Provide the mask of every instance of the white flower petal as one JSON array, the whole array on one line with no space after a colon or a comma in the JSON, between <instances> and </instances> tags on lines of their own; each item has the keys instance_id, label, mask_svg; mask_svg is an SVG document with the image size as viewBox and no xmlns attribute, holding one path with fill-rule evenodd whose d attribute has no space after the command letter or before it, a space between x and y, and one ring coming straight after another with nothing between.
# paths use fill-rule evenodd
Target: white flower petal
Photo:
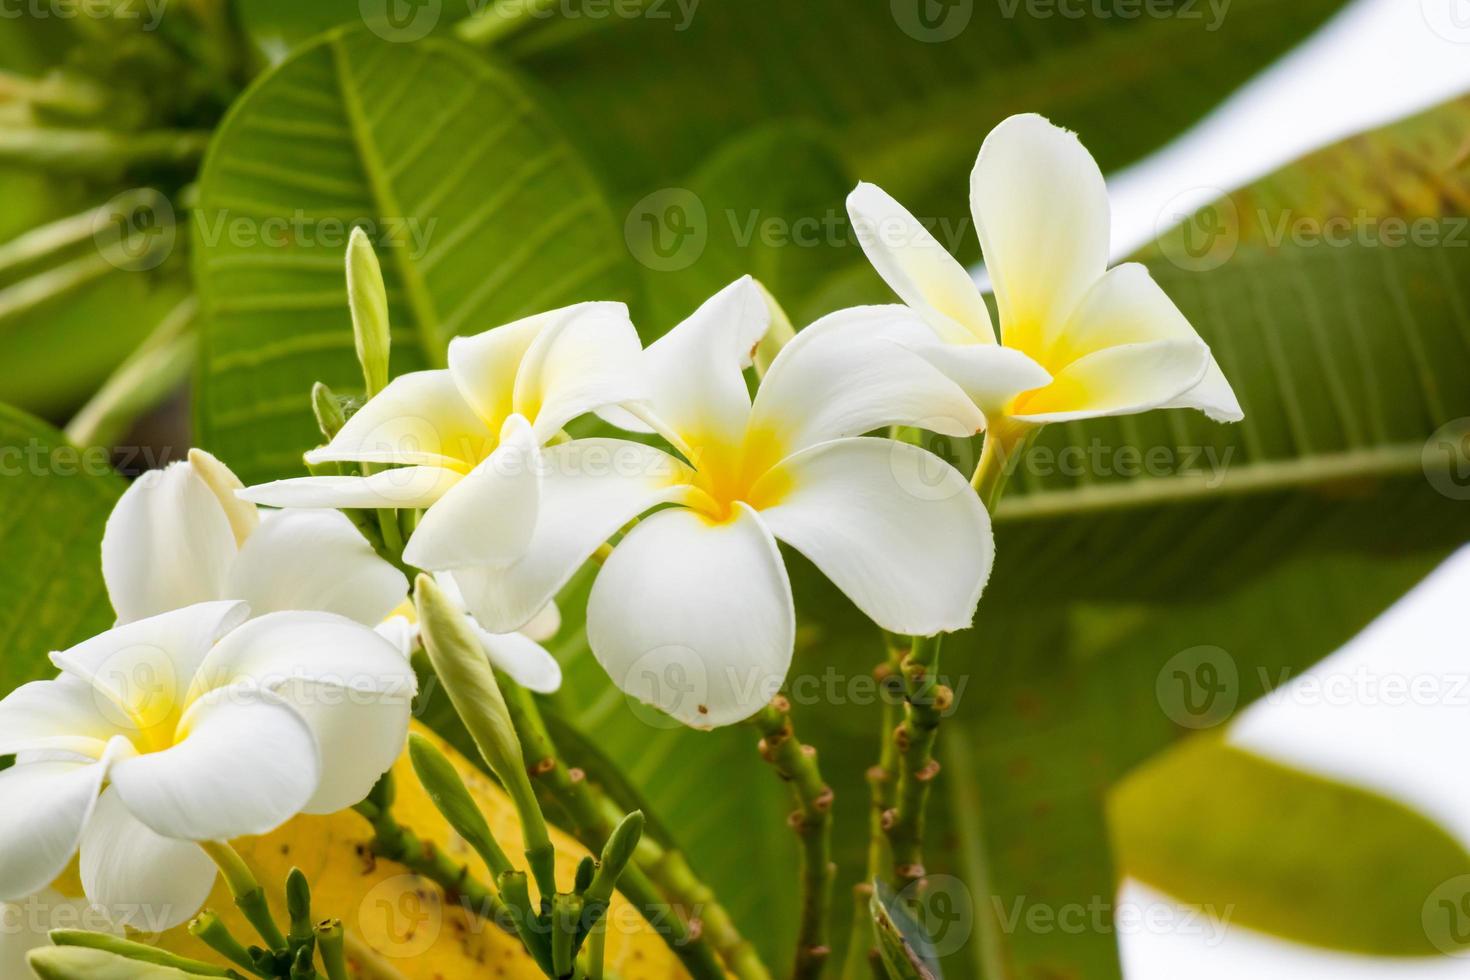
<instances>
[{"instance_id":1,"label":"white flower petal","mask_svg":"<svg viewBox=\"0 0 1470 980\"><path fill-rule=\"evenodd\" d=\"M761 481L777 481L788 487L777 504L760 513L773 534L805 555L870 618L885 630L906 635L927 635L969 627L991 569L994 552L989 516L965 477L947 463L921 448L885 438L843 439L814 447L783 461Z\"/></svg>"},{"instance_id":2,"label":"white flower petal","mask_svg":"<svg viewBox=\"0 0 1470 980\"><path fill-rule=\"evenodd\" d=\"M244 685L213 690L191 704L171 748L119 761L111 772L112 785L131 814L159 835L186 840L213 840L268 833L302 810L317 789L322 769L313 732L299 715L274 694Z\"/></svg>"},{"instance_id":3,"label":"white flower petal","mask_svg":"<svg viewBox=\"0 0 1470 980\"><path fill-rule=\"evenodd\" d=\"M271 513L245 544L230 571L227 594L245 599L255 615L284 610L319 610L341 614L366 625L375 625L407 599L408 582L401 572L378 556L345 515L335 510L293 509Z\"/></svg>"},{"instance_id":4,"label":"white flower petal","mask_svg":"<svg viewBox=\"0 0 1470 980\"><path fill-rule=\"evenodd\" d=\"M122 495L108 519L102 542L102 566L104 579L119 622L126 623L195 603L222 597L229 566L238 551L229 517L210 486L186 464L177 463L142 475Z\"/></svg>"},{"instance_id":5,"label":"white flower petal","mask_svg":"<svg viewBox=\"0 0 1470 980\"><path fill-rule=\"evenodd\" d=\"M314 813L332 813L363 800L378 777L391 766L403 748L418 680L403 651L379 632L345 618L328 613L284 612L259 616L221 641L201 669L195 698L224 693L265 689L289 706L309 726L321 761L321 776L303 810Z\"/></svg>"},{"instance_id":6,"label":"white flower petal","mask_svg":"<svg viewBox=\"0 0 1470 980\"><path fill-rule=\"evenodd\" d=\"M539 643L543 643L553 638L560 631L562 620L559 609L555 601L550 601L529 621L521 627L520 632Z\"/></svg>"},{"instance_id":7,"label":"white flower petal","mask_svg":"<svg viewBox=\"0 0 1470 980\"><path fill-rule=\"evenodd\" d=\"M1109 250L1110 212L1104 179L1095 161L1073 133L1055 126L1038 114L1012 116L996 127L985 139L971 177L971 204L985 262L995 291L1003 343L1035 355L1048 346L1086 292L1105 271Z\"/></svg>"},{"instance_id":8,"label":"white flower petal","mask_svg":"<svg viewBox=\"0 0 1470 980\"><path fill-rule=\"evenodd\" d=\"M1114 346L1088 354L1059 371L1050 385L1021 395L1011 409L1016 420L1040 424L1138 413L1162 407L1193 389L1203 380L1211 362L1208 348L1199 340L1170 340Z\"/></svg>"},{"instance_id":9,"label":"white flower petal","mask_svg":"<svg viewBox=\"0 0 1470 980\"><path fill-rule=\"evenodd\" d=\"M961 345L920 343L909 346L912 351L961 388L967 397L988 420L998 418L1015 397L1022 392L1042 387L1051 382L1051 375L1028 355L1013 348L989 345Z\"/></svg>"},{"instance_id":10,"label":"white flower petal","mask_svg":"<svg viewBox=\"0 0 1470 980\"><path fill-rule=\"evenodd\" d=\"M449 341L447 356L449 371L463 399L474 408L480 418L495 431L513 411L516 382L524 356L542 331L566 318L570 308L540 313L469 336L456 336Z\"/></svg>"},{"instance_id":11,"label":"white flower petal","mask_svg":"<svg viewBox=\"0 0 1470 980\"><path fill-rule=\"evenodd\" d=\"M417 624L404 615L393 615L374 627L374 631L386 640L406 659L410 658L419 641Z\"/></svg>"},{"instance_id":12,"label":"white flower petal","mask_svg":"<svg viewBox=\"0 0 1470 980\"><path fill-rule=\"evenodd\" d=\"M770 324L770 311L761 288L747 275L714 294L689 317L646 349L643 366L649 390L645 414L636 403L627 407L683 450L712 443L735 445L745 429L751 404L742 369L750 365L753 351ZM602 417L615 420L621 416L605 412Z\"/></svg>"},{"instance_id":13,"label":"white flower petal","mask_svg":"<svg viewBox=\"0 0 1470 980\"><path fill-rule=\"evenodd\" d=\"M210 692L246 683L257 688L276 689L295 679L348 688L358 692L376 692L410 699L416 689L413 671L396 646L373 629L338 615L324 612L291 611L271 613L249 621L221 641L202 664L189 695L190 703Z\"/></svg>"},{"instance_id":14,"label":"white flower petal","mask_svg":"<svg viewBox=\"0 0 1470 980\"><path fill-rule=\"evenodd\" d=\"M403 560L414 567L431 570L444 570L476 564L504 564L523 555L536 525L541 481L539 452L536 437L526 419L517 413L507 417L497 449L423 515L404 551Z\"/></svg>"},{"instance_id":15,"label":"white flower petal","mask_svg":"<svg viewBox=\"0 0 1470 980\"><path fill-rule=\"evenodd\" d=\"M112 724L144 743L171 736L173 727L187 703L186 695L200 667L216 642L249 617L250 609L244 602L224 600L198 604L120 626L50 657L58 668L90 685L97 695L95 701L98 711Z\"/></svg>"},{"instance_id":16,"label":"white flower petal","mask_svg":"<svg viewBox=\"0 0 1470 980\"><path fill-rule=\"evenodd\" d=\"M484 628L500 633L520 630L544 608L592 553L630 520L657 504L680 498L693 475L688 466L662 450L622 440L585 438L546 449L540 516L525 556L504 567L474 567L455 570L452 577L462 594L466 606Z\"/></svg>"},{"instance_id":17,"label":"white flower petal","mask_svg":"<svg viewBox=\"0 0 1470 980\"><path fill-rule=\"evenodd\" d=\"M903 306L873 306L842 310L822 318L798 333L777 355L756 393L751 415L751 432L774 433L788 453L820 442L867 433L894 424L915 425L946 435L969 436L984 426L984 418L965 392L906 347L941 346L932 329ZM984 345L980 350L998 350L992 345Z\"/></svg>"},{"instance_id":18,"label":"white flower petal","mask_svg":"<svg viewBox=\"0 0 1470 980\"><path fill-rule=\"evenodd\" d=\"M514 410L532 420L538 442L545 443L574 418L603 407L642 397L645 393L641 381L641 343L624 304L612 302L586 302L557 312L561 315L541 331L526 352L515 380Z\"/></svg>"},{"instance_id":19,"label":"white flower petal","mask_svg":"<svg viewBox=\"0 0 1470 980\"><path fill-rule=\"evenodd\" d=\"M302 508L319 508L406 509L431 507L465 476L461 471L445 467L422 465L390 468L365 477L349 476L323 476L286 479L253 486L239 492L242 499L275 507Z\"/></svg>"},{"instance_id":20,"label":"white flower petal","mask_svg":"<svg viewBox=\"0 0 1470 980\"><path fill-rule=\"evenodd\" d=\"M411 372L394 379L347 420L345 425L327 446L304 454L308 462L313 464L331 461L353 461L392 464L465 467L482 458L494 444L495 430L465 401L448 370Z\"/></svg>"},{"instance_id":21,"label":"white flower petal","mask_svg":"<svg viewBox=\"0 0 1470 980\"><path fill-rule=\"evenodd\" d=\"M100 761L80 763L51 761L17 764L0 773L0 842L0 899L12 901L24 898L48 885L63 871L75 853L109 771L117 759L131 753L131 747L121 738L109 744Z\"/></svg>"},{"instance_id":22,"label":"white flower petal","mask_svg":"<svg viewBox=\"0 0 1470 980\"><path fill-rule=\"evenodd\" d=\"M1141 264L1127 263L1111 270L1088 291L1051 353L1055 363L1064 364L1107 347L1163 340L1202 342L1188 320ZM1198 408L1217 421L1238 421L1244 416L1232 389L1212 357L1204 378L1199 384L1164 406Z\"/></svg>"},{"instance_id":23,"label":"white flower petal","mask_svg":"<svg viewBox=\"0 0 1470 980\"><path fill-rule=\"evenodd\" d=\"M553 656L538 643L519 632L497 634L484 630L471 616L471 621L493 667L505 673L519 685L537 693L549 694L559 690L562 679L560 665Z\"/></svg>"},{"instance_id":24,"label":"white flower petal","mask_svg":"<svg viewBox=\"0 0 1470 980\"><path fill-rule=\"evenodd\" d=\"M139 821L126 808L115 789L108 789L102 795L80 843L80 875L88 899L108 912L111 918L148 933L161 932L187 922L205 903L218 873L213 861L195 843L160 836Z\"/></svg>"},{"instance_id":25,"label":"white flower petal","mask_svg":"<svg viewBox=\"0 0 1470 980\"><path fill-rule=\"evenodd\" d=\"M413 685L405 679L394 692L381 693L305 681L293 681L277 691L312 728L321 757L321 779L311 798L301 807L304 813L329 814L344 810L365 799L383 773L390 769L405 748L412 711Z\"/></svg>"},{"instance_id":26,"label":"white flower petal","mask_svg":"<svg viewBox=\"0 0 1470 980\"><path fill-rule=\"evenodd\" d=\"M795 616L789 583L776 543L754 512L738 502L731 520L716 525L690 510L677 508L660 511L634 527L608 558L593 588L588 604L587 629L592 650L615 684L627 694L654 705L690 727L710 728L738 722L761 708L777 692L789 669L794 643Z\"/></svg>"},{"instance_id":27,"label":"white flower petal","mask_svg":"<svg viewBox=\"0 0 1470 980\"><path fill-rule=\"evenodd\" d=\"M946 341L994 343L996 338L987 308L971 275L911 213L878 186L863 182L847 197L847 208L862 249L885 282Z\"/></svg>"},{"instance_id":28,"label":"white flower petal","mask_svg":"<svg viewBox=\"0 0 1470 980\"><path fill-rule=\"evenodd\" d=\"M0 755L46 751L68 752L93 758L99 758L106 744L113 736L126 733L104 715L99 699L100 695L86 682L63 672L56 679L36 681L21 685L0 701Z\"/></svg>"},{"instance_id":29,"label":"white flower petal","mask_svg":"<svg viewBox=\"0 0 1470 980\"><path fill-rule=\"evenodd\" d=\"M212 491L228 518L237 543L242 546L259 524L260 518L256 507L240 499L235 495L244 486L233 471L211 454L201 449L191 448L188 455L188 466Z\"/></svg>"}]
</instances>

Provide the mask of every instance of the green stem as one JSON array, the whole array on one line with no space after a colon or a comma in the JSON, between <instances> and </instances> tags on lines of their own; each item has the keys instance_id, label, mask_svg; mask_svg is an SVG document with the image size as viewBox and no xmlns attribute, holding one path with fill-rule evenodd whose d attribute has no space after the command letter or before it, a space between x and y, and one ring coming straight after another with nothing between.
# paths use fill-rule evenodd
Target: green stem
<instances>
[{"instance_id":1,"label":"green stem","mask_svg":"<svg viewBox=\"0 0 1470 980\"><path fill-rule=\"evenodd\" d=\"M226 841L206 841L199 844L216 864L225 878L237 907L273 952L285 952L288 942L271 914L265 892L241 857Z\"/></svg>"},{"instance_id":2,"label":"green stem","mask_svg":"<svg viewBox=\"0 0 1470 980\"><path fill-rule=\"evenodd\" d=\"M344 939L344 928L340 920L332 919L318 924L315 929L316 941L328 980L348 980L347 966Z\"/></svg>"},{"instance_id":3,"label":"green stem","mask_svg":"<svg viewBox=\"0 0 1470 980\"><path fill-rule=\"evenodd\" d=\"M212 910L206 909L188 924L188 932L231 962L252 973L258 973L248 950L240 943Z\"/></svg>"},{"instance_id":4,"label":"green stem","mask_svg":"<svg viewBox=\"0 0 1470 980\"><path fill-rule=\"evenodd\" d=\"M164 950L109 934L79 930L54 930L48 935L55 946L73 946L103 950L135 961L172 968L190 974L211 977L238 977L233 971L208 963L183 957Z\"/></svg>"},{"instance_id":5,"label":"green stem","mask_svg":"<svg viewBox=\"0 0 1470 980\"><path fill-rule=\"evenodd\" d=\"M980 459L972 476L971 483L987 510L993 515L1008 482L1026 449L1040 431L1040 426L1001 420L993 425L984 437Z\"/></svg>"},{"instance_id":6,"label":"green stem","mask_svg":"<svg viewBox=\"0 0 1470 980\"><path fill-rule=\"evenodd\" d=\"M814 747L799 742L792 727L789 700L780 695L749 720L761 734L760 753L792 788L797 807L788 821L799 838L802 850L801 891L802 901L793 976L797 980L819 977L830 954L828 931L832 887L836 870L831 858L831 811L834 793L822 778Z\"/></svg>"},{"instance_id":7,"label":"green stem","mask_svg":"<svg viewBox=\"0 0 1470 980\"><path fill-rule=\"evenodd\" d=\"M111 445L140 416L162 402L185 382L194 365L198 345L194 327L198 302L191 296L181 302L163 318L144 342L127 357L68 423L65 431L70 441L79 446Z\"/></svg>"},{"instance_id":8,"label":"green stem","mask_svg":"<svg viewBox=\"0 0 1470 980\"><path fill-rule=\"evenodd\" d=\"M168 165L192 171L203 158L211 133L203 131L160 131L125 133L94 129L26 128L0 128L0 163L20 165L51 172L83 176L118 178L133 167L143 165Z\"/></svg>"},{"instance_id":9,"label":"green stem","mask_svg":"<svg viewBox=\"0 0 1470 980\"><path fill-rule=\"evenodd\" d=\"M929 786L941 767L932 754L940 719L952 703L953 693L937 680L942 635L931 637L917 637L901 664L904 692L903 718L893 730L898 766L893 805L882 818L892 852L895 878L900 887L925 876L922 851L926 806Z\"/></svg>"},{"instance_id":10,"label":"green stem","mask_svg":"<svg viewBox=\"0 0 1470 980\"><path fill-rule=\"evenodd\" d=\"M593 925L584 944L582 954L582 971L587 980L602 980L604 973L606 930L606 916Z\"/></svg>"},{"instance_id":11,"label":"green stem","mask_svg":"<svg viewBox=\"0 0 1470 980\"><path fill-rule=\"evenodd\" d=\"M902 658L908 646L908 639L884 632L886 660L873 671L882 693L881 704L882 719L879 761L866 774L870 792L869 837L865 879L854 886L854 911L850 939L842 976L851 980L872 976L872 962L877 956L871 915L868 909L875 879L888 880L893 858L884 826L884 815L892 808L898 767L897 742L888 735L894 731L899 721L904 691L901 668Z\"/></svg>"},{"instance_id":12,"label":"green stem","mask_svg":"<svg viewBox=\"0 0 1470 980\"><path fill-rule=\"evenodd\" d=\"M456 862L433 844L422 839L412 830L399 824L393 816L390 807L371 798L353 807L373 828L375 836L370 846L374 855L405 866L415 873L437 883L451 900L457 900L468 912L493 923L508 933L516 934L509 925L502 900L485 885L474 878L468 865ZM373 796L380 796L376 789Z\"/></svg>"},{"instance_id":13,"label":"green stem","mask_svg":"<svg viewBox=\"0 0 1470 980\"><path fill-rule=\"evenodd\" d=\"M638 909L695 978L722 978L726 976L709 938L718 931L727 941L734 930L728 915L713 899L713 895L684 869L700 890L664 895L651 878L644 854L653 851L646 836L632 865L626 868L618 881L618 890ZM527 771L545 794L562 808L577 839L596 854L601 851L622 813L592 789L582 771L568 768L559 756L532 694L516 684L502 684L507 708L522 745ZM736 935L731 947L719 947L727 968L740 980L769 980L769 975L748 945ZM691 920L685 910L698 909L701 918ZM718 929L712 926L712 917L719 918Z\"/></svg>"}]
</instances>

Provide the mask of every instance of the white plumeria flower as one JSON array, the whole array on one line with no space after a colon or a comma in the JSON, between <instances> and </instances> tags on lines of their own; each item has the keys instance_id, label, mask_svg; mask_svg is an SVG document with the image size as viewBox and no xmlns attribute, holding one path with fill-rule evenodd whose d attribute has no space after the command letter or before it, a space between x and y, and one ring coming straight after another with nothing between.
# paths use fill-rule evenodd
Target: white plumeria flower
<instances>
[{"instance_id":1,"label":"white plumeria flower","mask_svg":"<svg viewBox=\"0 0 1470 980\"><path fill-rule=\"evenodd\" d=\"M466 616L491 665L506 674L520 686L537 693L550 694L559 690L562 678L559 662L541 645L556 635L561 625L560 612L555 602L550 602L517 632L493 633L486 629L467 611ZM385 622L377 629L399 648L408 657L420 641L418 624L406 616L396 615ZM449 600L465 606L462 594L450 573L440 572L434 577Z\"/></svg>"},{"instance_id":2,"label":"white plumeria flower","mask_svg":"<svg viewBox=\"0 0 1470 980\"><path fill-rule=\"evenodd\" d=\"M884 439L851 437L878 427L961 410L969 403L959 393L915 392L875 366L851 360L848 346L819 340L860 330L871 316L863 310L835 314L803 331L775 358L752 405L743 372L770 319L761 289L748 276L723 290L644 353L650 397L634 411L666 436L689 462L653 447L618 439L586 439L551 447L545 453L540 519L525 556L508 565L455 570L454 577L475 617L492 630L515 629L539 611L596 549L632 519L659 504L678 504L651 514L634 527L607 558L588 602L588 635L593 652L620 688L694 727L724 726L749 716L774 695L789 669L796 627L792 596L777 538L806 555L879 625L899 633L930 634L969 626L994 555L988 516L962 475L920 448Z\"/></svg>"},{"instance_id":3,"label":"white plumeria flower","mask_svg":"<svg viewBox=\"0 0 1470 980\"><path fill-rule=\"evenodd\" d=\"M637 369L641 346L623 303L594 302L543 313L448 344L448 369L413 372L396 378L355 413L328 445L306 454L312 464L335 461L394 465L367 477L310 477L279 481L242 490L245 499L281 507L373 508L427 508L404 550L404 560L415 567L436 571L511 561L523 554L536 523L540 494L539 452L574 417L638 396Z\"/></svg>"},{"instance_id":4,"label":"white plumeria flower","mask_svg":"<svg viewBox=\"0 0 1470 980\"><path fill-rule=\"evenodd\" d=\"M985 139L970 180L972 211L986 266L993 283L1001 330L999 344L987 307L969 272L905 209L876 185L861 183L848 198L848 208L862 247L877 271L928 331L916 337L911 326L893 324L894 338L929 361L972 399L979 414L936 430L986 427L1010 441L1033 425L1178 407L1198 408L1217 421L1236 421L1243 417L1238 401L1205 343L1143 266L1132 262L1108 271L1110 211L1103 174L1076 136L1035 114L1007 118Z\"/></svg>"},{"instance_id":5,"label":"white plumeria flower","mask_svg":"<svg viewBox=\"0 0 1470 980\"><path fill-rule=\"evenodd\" d=\"M299 813L332 813L358 803L399 756L406 737L416 681L410 665L384 637L345 617L323 612L274 612L252 619L246 603L214 600L129 623L50 656L60 676L23 685L0 702L0 754L17 754L16 765L0 773L0 900L14 900L36 893L57 878L79 848L82 885L89 900L107 910L148 908L157 928L169 928L189 919L205 900L215 879L216 867L197 843L267 833Z\"/></svg>"},{"instance_id":6,"label":"white plumeria flower","mask_svg":"<svg viewBox=\"0 0 1470 980\"><path fill-rule=\"evenodd\" d=\"M187 461L144 474L127 489L109 517L102 541L103 576L120 625L206 600L244 599L255 615L284 610L318 610L340 614L366 625L375 625L406 600L409 584L402 573L378 556L346 516L335 510L293 510L264 513L235 495L242 484L225 465L208 453L194 448Z\"/></svg>"}]
</instances>

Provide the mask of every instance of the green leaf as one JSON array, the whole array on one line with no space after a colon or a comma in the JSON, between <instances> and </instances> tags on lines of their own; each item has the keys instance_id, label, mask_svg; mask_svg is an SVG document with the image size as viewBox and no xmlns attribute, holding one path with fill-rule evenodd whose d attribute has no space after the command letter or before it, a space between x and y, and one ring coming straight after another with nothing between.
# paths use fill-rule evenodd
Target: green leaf
<instances>
[{"instance_id":1,"label":"green leaf","mask_svg":"<svg viewBox=\"0 0 1470 980\"><path fill-rule=\"evenodd\" d=\"M5 636L5 655L0 658L0 693L54 672L45 658L48 652L66 648L109 627L114 618L101 576L99 544L106 519L124 487L104 451L78 449L52 428L8 406L0 405L0 536L6 543L7 560L0 564L0 635Z\"/></svg>"},{"instance_id":2,"label":"green leaf","mask_svg":"<svg viewBox=\"0 0 1470 980\"><path fill-rule=\"evenodd\" d=\"M300 472L300 452L319 441L308 394L317 380L344 394L360 389L345 284L345 252L350 226L362 226L378 250L389 297L395 373L443 364L445 344L456 333L473 333L543 310L587 299L628 299L636 288L621 238L601 191L579 156L516 76L452 42L430 38L414 45L390 43L360 28L334 31L299 50L256 83L232 110L216 135L201 174L194 235L203 327L200 395L196 411L199 442L230 462L246 483Z\"/></svg>"},{"instance_id":3,"label":"green leaf","mask_svg":"<svg viewBox=\"0 0 1470 980\"><path fill-rule=\"evenodd\" d=\"M1194 123L1211 107L1344 6L1342 0L1235 0L1218 20L1206 4L1177 0L1149 8L1165 15L1101 17L1031 16L1025 4L969 2L924 6L917 0L852 3L847 0L752 0L698 3L646 0L631 18L616 4L599 17L575 4L578 16L539 18L500 47L557 96L574 130L585 139L619 200L629 203L656 189L681 186L715 147L753 128L784 120L828 128L852 172L881 184L924 217L968 218L962 187L984 134L1008 114L1035 110L1079 131L1107 170L1132 161Z\"/></svg>"},{"instance_id":4,"label":"green leaf","mask_svg":"<svg viewBox=\"0 0 1470 980\"><path fill-rule=\"evenodd\" d=\"M1425 903L1447 880L1470 874L1470 854L1434 822L1386 798L1277 765L1211 737L1197 737L1161 755L1121 783L1112 794L1109 807L1118 858L1130 874L1173 895L1207 899L1212 913L1229 923L1334 948L1379 956L1437 956L1444 952L1433 943L1422 922Z\"/></svg>"},{"instance_id":5,"label":"green leaf","mask_svg":"<svg viewBox=\"0 0 1470 980\"><path fill-rule=\"evenodd\" d=\"M57 946L34 950L28 956L28 961L39 980L210 980L210 976L181 970L173 967L126 958L101 950L75 946L61 947Z\"/></svg>"},{"instance_id":6,"label":"green leaf","mask_svg":"<svg viewBox=\"0 0 1470 980\"><path fill-rule=\"evenodd\" d=\"M905 905L903 898L895 893L883 880L876 880L869 906L880 956L891 980L940 980L942 973L938 964L933 957L933 944L927 932Z\"/></svg>"}]
</instances>

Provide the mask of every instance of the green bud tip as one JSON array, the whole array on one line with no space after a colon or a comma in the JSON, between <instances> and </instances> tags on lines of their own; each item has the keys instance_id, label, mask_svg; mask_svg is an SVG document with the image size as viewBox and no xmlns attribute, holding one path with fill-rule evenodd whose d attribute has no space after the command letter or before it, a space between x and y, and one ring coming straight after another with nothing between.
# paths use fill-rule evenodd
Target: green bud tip
<instances>
[{"instance_id":1,"label":"green bud tip","mask_svg":"<svg viewBox=\"0 0 1470 980\"><path fill-rule=\"evenodd\" d=\"M298 867L293 867L288 874L286 885L286 889L288 913L293 920L310 919L311 897L310 885L304 873Z\"/></svg>"},{"instance_id":2,"label":"green bud tip","mask_svg":"<svg viewBox=\"0 0 1470 980\"><path fill-rule=\"evenodd\" d=\"M454 830L474 848L495 876L513 870L513 866L495 839L483 814L447 757L428 738L413 732L409 738L410 759L418 779L437 808Z\"/></svg>"},{"instance_id":3,"label":"green bud tip","mask_svg":"<svg viewBox=\"0 0 1470 980\"><path fill-rule=\"evenodd\" d=\"M353 227L347 251L347 287L357 355L362 368L367 394L371 396L382 390L388 382L390 348L389 319L386 291L379 263L369 239L361 227Z\"/></svg>"},{"instance_id":4,"label":"green bud tip","mask_svg":"<svg viewBox=\"0 0 1470 980\"><path fill-rule=\"evenodd\" d=\"M590 885L596 872L597 862L590 856L585 856L577 866L574 887L574 892L581 895Z\"/></svg>"},{"instance_id":5,"label":"green bud tip","mask_svg":"<svg viewBox=\"0 0 1470 980\"><path fill-rule=\"evenodd\" d=\"M341 403L333 391L324 383L318 382L313 385L311 396L313 411L320 429L327 440L333 439L346 424L346 418Z\"/></svg>"}]
</instances>

